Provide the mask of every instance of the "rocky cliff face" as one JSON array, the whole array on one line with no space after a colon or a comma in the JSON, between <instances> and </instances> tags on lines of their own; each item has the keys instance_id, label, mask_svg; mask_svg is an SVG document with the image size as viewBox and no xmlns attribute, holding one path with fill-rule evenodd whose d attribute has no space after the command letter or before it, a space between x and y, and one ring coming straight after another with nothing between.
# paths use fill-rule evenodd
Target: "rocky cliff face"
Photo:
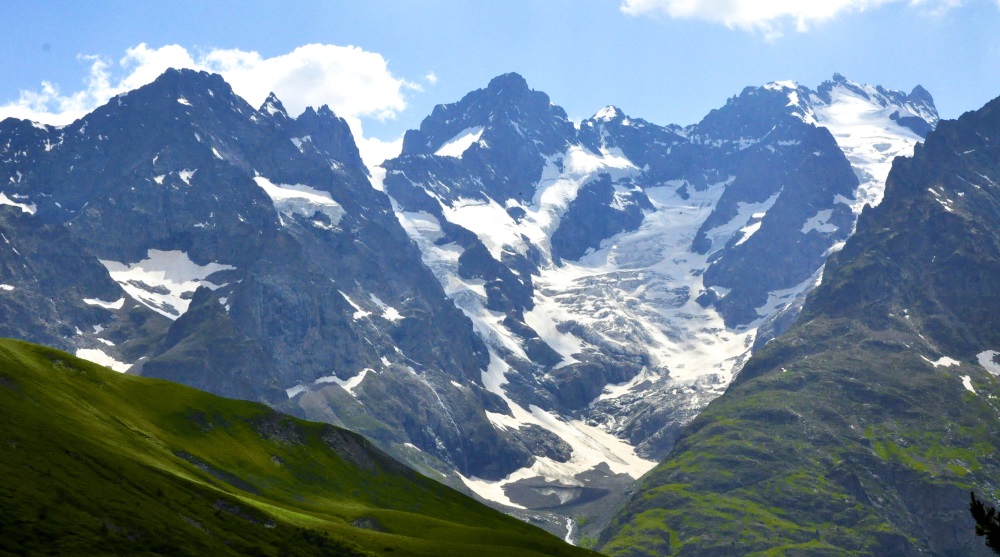
<instances>
[{"instance_id":1,"label":"rocky cliff face","mask_svg":"<svg viewBox=\"0 0 1000 557\"><path fill-rule=\"evenodd\" d=\"M324 107L291 119L273 96L258 111L246 104L218 76L171 70L152 84L119 97L76 123L58 130L15 121L4 122L10 136L3 232L6 236L4 310L9 334L69 349L122 370L176 380L227 396L287 404L289 397L322 399L326 390L351 393L338 405L315 401L330 421L348 424L390 444L410 443L468 475L490 475L529 461L531 452L494 429L483 410L502 405L478 384L478 370L488 365L487 351L467 320L450 302L397 221L385 196L372 188L346 123Z\"/></svg>"},{"instance_id":2,"label":"rocky cliff face","mask_svg":"<svg viewBox=\"0 0 1000 557\"><path fill-rule=\"evenodd\" d=\"M970 489L996 500L999 467L993 454L998 442L998 336L995 317L1000 284L1000 187L1000 98L958 120L941 122L909 158L895 159L880 206L863 210L856 232L826 266L822 284L809 297L797 325L752 356L727 392L686 428L670 457L648 476L602 538L604 550L613 555L717 555L722 552L809 555L989 555L967 513Z\"/></svg>"}]
</instances>

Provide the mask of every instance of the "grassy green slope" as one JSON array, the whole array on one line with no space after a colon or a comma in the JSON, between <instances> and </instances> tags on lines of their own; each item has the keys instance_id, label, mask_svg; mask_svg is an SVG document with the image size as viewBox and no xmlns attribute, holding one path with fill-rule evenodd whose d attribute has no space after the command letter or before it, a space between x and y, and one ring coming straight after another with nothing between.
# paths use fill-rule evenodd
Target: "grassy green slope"
<instances>
[{"instance_id":1,"label":"grassy green slope","mask_svg":"<svg viewBox=\"0 0 1000 557\"><path fill-rule=\"evenodd\" d=\"M163 554L182 555L419 555L431 556L590 555L534 527L501 514L400 465L359 436L334 427L294 419L257 404L224 399L172 383L118 374L58 351L17 341L0 340L0 554L115 555Z\"/></svg>"},{"instance_id":2,"label":"grassy green slope","mask_svg":"<svg viewBox=\"0 0 1000 557\"><path fill-rule=\"evenodd\" d=\"M635 496L606 533L601 551L618 556L675 555L834 556L902 555L975 555L986 549L974 536L967 510L970 489L995 500L1000 494L1000 464L995 453L1000 445L1000 385L980 367L968 361L952 367L934 367L919 356L933 353L891 330L873 331L850 321L817 319L793 331L755 356L757 365L772 370L735 386L694 421L667 461L645 476ZM963 387L962 376L969 376L975 394Z\"/></svg>"},{"instance_id":3,"label":"grassy green slope","mask_svg":"<svg viewBox=\"0 0 1000 557\"><path fill-rule=\"evenodd\" d=\"M956 121L942 121L910 158L895 159L882 204L861 214L855 235L827 262L822 284L811 293L796 325L753 355L729 389L688 426L667 460L642 479L640 488L602 535L601 548L615 556L680 555L963 557L992 555L975 533L968 510L970 489L993 501L1000 499L1000 383L983 365L1000 345L1000 98Z\"/></svg>"}]
</instances>

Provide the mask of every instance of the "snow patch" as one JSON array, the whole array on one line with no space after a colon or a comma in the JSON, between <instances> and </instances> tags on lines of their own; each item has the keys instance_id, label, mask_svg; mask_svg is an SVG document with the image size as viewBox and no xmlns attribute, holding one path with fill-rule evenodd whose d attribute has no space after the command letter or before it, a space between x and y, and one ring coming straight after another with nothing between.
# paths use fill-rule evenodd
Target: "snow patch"
<instances>
[{"instance_id":1,"label":"snow patch","mask_svg":"<svg viewBox=\"0 0 1000 557\"><path fill-rule=\"evenodd\" d=\"M620 112L618 108L612 105L608 105L597 112L593 117L594 120L598 120L602 121L609 122L615 119L619 116Z\"/></svg>"},{"instance_id":2,"label":"snow patch","mask_svg":"<svg viewBox=\"0 0 1000 557\"><path fill-rule=\"evenodd\" d=\"M370 182L373 188L378 191L384 191L384 181L386 174L386 170L380 166L375 166L373 167L369 167L370 175Z\"/></svg>"},{"instance_id":3,"label":"snow patch","mask_svg":"<svg viewBox=\"0 0 1000 557\"><path fill-rule=\"evenodd\" d=\"M334 383L340 386L353 396L356 396L354 389L358 387L370 371L373 372L373 370L369 368L365 368L358 374L346 380L343 380L335 376L322 377L314 381L315 386L316 385L327 383Z\"/></svg>"},{"instance_id":4,"label":"snow patch","mask_svg":"<svg viewBox=\"0 0 1000 557\"><path fill-rule=\"evenodd\" d=\"M342 297L353 307L355 311L352 315L353 320L360 320L365 318L371 315L371 312L365 311L352 300L347 294L342 291L338 290Z\"/></svg>"},{"instance_id":5,"label":"snow patch","mask_svg":"<svg viewBox=\"0 0 1000 557\"><path fill-rule=\"evenodd\" d=\"M956 360L949 357L943 356L937 360L933 361L921 355L921 358L935 367L944 367L959 366L960 362Z\"/></svg>"},{"instance_id":6,"label":"snow patch","mask_svg":"<svg viewBox=\"0 0 1000 557\"><path fill-rule=\"evenodd\" d=\"M738 233L743 234L736 245L740 245L758 231L763 218L775 203L781 192L780 191L762 202L753 203L737 202L737 214L728 223L715 227L705 233L711 243L710 253L714 253L725 247L726 243ZM735 180L735 176L727 180L727 185Z\"/></svg>"},{"instance_id":7,"label":"snow patch","mask_svg":"<svg viewBox=\"0 0 1000 557\"><path fill-rule=\"evenodd\" d=\"M214 290L226 285L212 283L206 279L216 272L236 269L232 266L214 262L203 265L195 264L185 252L177 250L167 251L152 249L147 251L147 258L136 263L124 263L107 260L101 260L113 279L131 296L147 307L171 319L175 319L187 311L190 296L200 285Z\"/></svg>"},{"instance_id":8,"label":"snow patch","mask_svg":"<svg viewBox=\"0 0 1000 557\"><path fill-rule=\"evenodd\" d=\"M823 267L821 267L814 274L802 282L790 288L769 292L767 302L763 305L755 309L757 315L763 318L774 315L786 308L791 303L807 292L819 285L822 281Z\"/></svg>"},{"instance_id":9,"label":"snow patch","mask_svg":"<svg viewBox=\"0 0 1000 557\"><path fill-rule=\"evenodd\" d=\"M34 203L26 204L28 203L20 203L10 198L4 193L0 191L0 205L6 205L20 208L23 213L27 213L33 215L36 213L37 207ZM14 197L19 197L15 195Z\"/></svg>"},{"instance_id":10,"label":"snow patch","mask_svg":"<svg viewBox=\"0 0 1000 557\"><path fill-rule=\"evenodd\" d=\"M497 261L502 260L502 253L506 248L521 254L527 253L530 244L541 248L549 258L550 236L558 227L561 218L579 192L587 183L601 174L608 174L614 182L638 173L639 169L634 165L616 148L597 155L581 146L572 146L564 153L547 158L533 198L529 206L506 200L506 208L495 200L459 199L442 208L446 219L475 233ZM507 213L507 208L518 207L525 211L525 216L516 221Z\"/></svg>"},{"instance_id":11,"label":"snow patch","mask_svg":"<svg viewBox=\"0 0 1000 557\"><path fill-rule=\"evenodd\" d=\"M306 217L310 217L317 213L325 214L334 226L338 225L345 212L337 202L333 200L329 193L300 184L291 185L287 184L275 184L260 175L254 178L258 185L271 198L280 220L282 214L289 217L296 214ZM283 218L281 225L285 225Z\"/></svg>"},{"instance_id":12,"label":"snow patch","mask_svg":"<svg viewBox=\"0 0 1000 557\"><path fill-rule=\"evenodd\" d=\"M599 464L606 463L614 473L625 473L636 479L657 464L639 457L633 448L624 441L601 429L590 425L581 420L563 419L532 404L527 410L508 398L502 387L507 382L504 376L509 367L490 347L490 365L482 373L482 382L487 389L501 397L512 411L512 416L490 413L487 417L501 428L517 428L523 425L535 424L557 435L572 448L572 457L567 463L561 463L546 457L536 457L531 466L519 469L501 480L491 481L460 476L464 484L482 498L517 508L524 508L510 501L504 491L504 486L522 479L538 477L568 485L581 485L576 475L592 469Z\"/></svg>"},{"instance_id":13,"label":"snow patch","mask_svg":"<svg viewBox=\"0 0 1000 557\"><path fill-rule=\"evenodd\" d=\"M755 220L741 229L740 228L741 239L735 243L733 247L741 245L751 238L762 226L762 220ZM755 215L754 218L758 219L762 218Z\"/></svg>"},{"instance_id":14,"label":"snow patch","mask_svg":"<svg viewBox=\"0 0 1000 557\"><path fill-rule=\"evenodd\" d=\"M518 509L526 510L526 508L510 500L504 491L504 486L510 482L482 480L474 476L470 477L466 477L459 473L458 475L461 480L470 490L483 499L501 504L510 507Z\"/></svg>"},{"instance_id":15,"label":"snow patch","mask_svg":"<svg viewBox=\"0 0 1000 557\"><path fill-rule=\"evenodd\" d=\"M298 395L307 391L308 391L308 387L300 384L288 389L286 389L286 393L289 399L293 398Z\"/></svg>"},{"instance_id":16,"label":"snow patch","mask_svg":"<svg viewBox=\"0 0 1000 557\"><path fill-rule=\"evenodd\" d=\"M994 351L986 351L978 353L977 357L978 363L990 373L995 376L1000 376L1000 363L996 363L997 356L1000 356L1000 352Z\"/></svg>"},{"instance_id":17,"label":"snow patch","mask_svg":"<svg viewBox=\"0 0 1000 557\"><path fill-rule=\"evenodd\" d=\"M291 138L291 142L295 145L298 150L303 153L305 152L303 145L304 144L312 141L311 136L307 135L300 138Z\"/></svg>"},{"instance_id":18,"label":"snow patch","mask_svg":"<svg viewBox=\"0 0 1000 557\"><path fill-rule=\"evenodd\" d=\"M123 307L125 302L125 298L123 297L113 302L109 302L103 301L99 299L82 299L83 302L89 305L96 306L111 310L119 310Z\"/></svg>"},{"instance_id":19,"label":"snow patch","mask_svg":"<svg viewBox=\"0 0 1000 557\"><path fill-rule=\"evenodd\" d=\"M13 285L5 284L0 284L0 290L5 291L10 291L14 290L15 287Z\"/></svg>"},{"instance_id":20,"label":"snow patch","mask_svg":"<svg viewBox=\"0 0 1000 557\"><path fill-rule=\"evenodd\" d=\"M77 349L75 356L109 368L118 372L124 372L128 370L131 365L127 363L121 362L113 358L100 349Z\"/></svg>"},{"instance_id":21,"label":"snow patch","mask_svg":"<svg viewBox=\"0 0 1000 557\"><path fill-rule=\"evenodd\" d=\"M451 139L444 143L441 147L436 150L434 154L438 156L444 156L457 158L461 158L465 151L480 140L484 128L481 126L464 129Z\"/></svg>"},{"instance_id":22,"label":"snow patch","mask_svg":"<svg viewBox=\"0 0 1000 557\"><path fill-rule=\"evenodd\" d=\"M178 172L178 175L182 181L190 187L190 181L193 176L197 171L197 169L192 170L188 169L185 169Z\"/></svg>"},{"instance_id":23,"label":"snow patch","mask_svg":"<svg viewBox=\"0 0 1000 557\"><path fill-rule=\"evenodd\" d=\"M974 394L977 394L973 386L972 385L970 376L966 375L961 377L962 379L963 385L965 389Z\"/></svg>"},{"instance_id":24,"label":"snow patch","mask_svg":"<svg viewBox=\"0 0 1000 557\"><path fill-rule=\"evenodd\" d=\"M374 294L369 293L370 300L382 311L382 317L387 320L395 322L404 319L404 317L399 311L383 302L383 301Z\"/></svg>"},{"instance_id":25,"label":"snow patch","mask_svg":"<svg viewBox=\"0 0 1000 557\"><path fill-rule=\"evenodd\" d=\"M474 330L487 344L503 347L519 357L528 359L519 342L507 328L501 325L506 315L486 309L486 293L483 280L477 279L465 280L458 275L458 259L465 250L454 243L444 244L437 243L444 234L436 217L426 212L413 213L400 211L396 202L391 200L398 220L406 232L419 246L422 260L431 270L442 285L446 294L455 304L473 323Z\"/></svg>"},{"instance_id":26,"label":"snow patch","mask_svg":"<svg viewBox=\"0 0 1000 557\"><path fill-rule=\"evenodd\" d=\"M806 221L801 229L801 233L805 234L813 230L816 230L821 233L828 234L838 231L838 227L828 222L831 217L833 212L832 209L828 209L820 211L815 215Z\"/></svg>"}]
</instances>

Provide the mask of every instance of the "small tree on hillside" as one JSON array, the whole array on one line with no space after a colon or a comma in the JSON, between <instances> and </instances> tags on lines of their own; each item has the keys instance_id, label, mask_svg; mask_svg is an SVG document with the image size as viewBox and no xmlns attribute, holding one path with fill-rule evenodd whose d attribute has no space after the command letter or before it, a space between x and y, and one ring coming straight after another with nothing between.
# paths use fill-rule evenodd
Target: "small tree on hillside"
<instances>
[{"instance_id":1,"label":"small tree on hillside","mask_svg":"<svg viewBox=\"0 0 1000 557\"><path fill-rule=\"evenodd\" d=\"M976 498L974 492L971 495L970 511L976 522L975 531L978 536L985 536L985 543L995 554L1000 555L1000 520L997 515L997 511L995 507L986 507L984 503Z\"/></svg>"}]
</instances>

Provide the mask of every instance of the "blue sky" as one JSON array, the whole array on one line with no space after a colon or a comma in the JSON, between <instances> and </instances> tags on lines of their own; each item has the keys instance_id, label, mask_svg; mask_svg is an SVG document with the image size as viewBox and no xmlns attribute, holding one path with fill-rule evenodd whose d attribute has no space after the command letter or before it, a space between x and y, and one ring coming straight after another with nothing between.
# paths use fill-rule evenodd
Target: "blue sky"
<instances>
[{"instance_id":1,"label":"blue sky","mask_svg":"<svg viewBox=\"0 0 1000 557\"><path fill-rule=\"evenodd\" d=\"M103 97L147 81L166 64L179 60L210 69L244 72L231 80L238 92L256 104L263 88L274 88L294 113L303 103L328 102L368 138L391 142L426 116L435 104L452 102L501 73L516 71L566 109L572 119L586 118L608 103L657 124L692 124L746 86L790 79L813 88L837 71L854 80L908 91L920 83L933 94L943 117L955 117L1000 95L1000 0L650 0L360 1L268 2L219 2L176 0L169 2L0 2L0 53L0 115L35 115L38 119L69 118L100 103ZM333 48L295 51L304 44L352 46L356 49Z\"/></svg>"}]
</instances>

